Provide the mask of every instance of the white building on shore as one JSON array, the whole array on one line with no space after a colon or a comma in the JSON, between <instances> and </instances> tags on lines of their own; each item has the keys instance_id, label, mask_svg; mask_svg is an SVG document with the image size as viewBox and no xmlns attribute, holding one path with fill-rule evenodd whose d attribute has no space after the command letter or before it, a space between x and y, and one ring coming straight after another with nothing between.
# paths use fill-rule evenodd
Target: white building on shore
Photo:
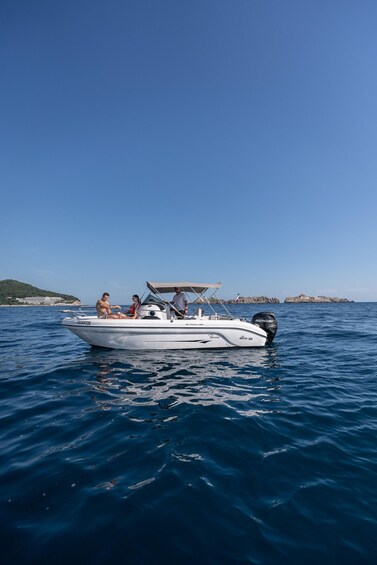
<instances>
[{"instance_id":1,"label":"white building on shore","mask_svg":"<svg viewBox=\"0 0 377 565\"><path fill-rule=\"evenodd\" d=\"M33 297L16 298L16 301L22 304L33 305L35 306L42 305L49 306L47 305L65 304L66 302L62 297L56 296L48 297L50 296L35 296Z\"/></svg>"}]
</instances>

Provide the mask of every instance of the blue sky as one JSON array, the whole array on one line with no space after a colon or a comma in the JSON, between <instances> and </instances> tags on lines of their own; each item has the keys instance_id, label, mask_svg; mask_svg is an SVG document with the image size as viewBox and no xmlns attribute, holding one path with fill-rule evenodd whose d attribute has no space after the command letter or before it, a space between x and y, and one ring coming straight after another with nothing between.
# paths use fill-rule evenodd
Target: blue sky
<instances>
[{"instance_id":1,"label":"blue sky","mask_svg":"<svg viewBox=\"0 0 377 565\"><path fill-rule=\"evenodd\" d=\"M220 297L263 295L280 298L304 293L346 297L359 301L377 300L377 221L377 102L377 2L370 1L172 0L65 0L3 0L0 4L0 177L2 208L0 248L0 279L14 278L43 288L78 295L84 303L91 303L106 289L115 302L128 303L133 292L143 293L145 280L190 280L223 283Z\"/></svg>"}]
</instances>

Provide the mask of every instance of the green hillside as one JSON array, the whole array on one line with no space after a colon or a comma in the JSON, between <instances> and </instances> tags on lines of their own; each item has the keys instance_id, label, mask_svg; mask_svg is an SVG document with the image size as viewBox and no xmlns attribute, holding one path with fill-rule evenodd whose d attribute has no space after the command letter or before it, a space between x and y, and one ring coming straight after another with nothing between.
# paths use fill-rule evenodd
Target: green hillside
<instances>
[{"instance_id":1,"label":"green hillside","mask_svg":"<svg viewBox=\"0 0 377 565\"><path fill-rule=\"evenodd\" d=\"M50 297L61 297L63 302L69 303L80 300L74 296L41 289L20 281L8 279L0 281L0 305L10 305L21 304L15 299L17 298L22 299L26 297L33 297L37 296Z\"/></svg>"}]
</instances>

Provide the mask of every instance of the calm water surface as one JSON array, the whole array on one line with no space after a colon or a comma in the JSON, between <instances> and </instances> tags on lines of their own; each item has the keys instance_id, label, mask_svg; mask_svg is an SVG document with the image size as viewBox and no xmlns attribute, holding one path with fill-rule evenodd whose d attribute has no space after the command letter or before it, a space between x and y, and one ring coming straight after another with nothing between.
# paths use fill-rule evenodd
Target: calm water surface
<instances>
[{"instance_id":1,"label":"calm water surface","mask_svg":"<svg viewBox=\"0 0 377 565\"><path fill-rule=\"evenodd\" d=\"M56 308L0 308L0 448L1 563L251 563L256 564L307 563L377 563L377 303L351 304L275 305L266 307L278 317L279 329L274 343L265 349L176 352L126 352L92 349L58 324L64 315ZM246 318L265 308L253 305L234 305L234 311Z\"/></svg>"}]
</instances>

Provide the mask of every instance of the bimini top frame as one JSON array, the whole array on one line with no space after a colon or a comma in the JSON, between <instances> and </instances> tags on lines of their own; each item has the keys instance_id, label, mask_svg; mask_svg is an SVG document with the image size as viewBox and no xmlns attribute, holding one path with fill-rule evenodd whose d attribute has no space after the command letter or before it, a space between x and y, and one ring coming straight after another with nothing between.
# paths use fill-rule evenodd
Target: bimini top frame
<instances>
[{"instance_id":1,"label":"bimini top frame","mask_svg":"<svg viewBox=\"0 0 377 565\"><path fill-rule=\"evenodd\" d=\"M176 288L180 288L184 293L192 293L196 295L196 299L194 302L198 304L203 303L207 304L214 314L214 315L218 315L210 302L210 298L213 297L217 291L221 286L221 282L215 283L195 283L186 281L166 282L157 282L147 281L147 286L152 293L157 295L170 293L174 293ZM228 317L232 319L235 318L230 313L223 302L218 298L220 304L226 312ZM207 290L211 290L213 291L210 297L203 296Z\"/></svg>"},{"instance_id":2,"label":"bimini top frame","mask_svg":"<svg viewBox=\"0 0 377 565\"><path fill-rule=\"evenodd\" d=\"M165 293L174 293L176 288L180 288L184 292L191 292L197 294L202 294L208 290L213 288L216 292L221 286L221 282L215 283L201 284L184 281L170 282L153 282L147 281L147 285L149 289L153 292L162 294Z\"/></svg>"}]
</instances>

